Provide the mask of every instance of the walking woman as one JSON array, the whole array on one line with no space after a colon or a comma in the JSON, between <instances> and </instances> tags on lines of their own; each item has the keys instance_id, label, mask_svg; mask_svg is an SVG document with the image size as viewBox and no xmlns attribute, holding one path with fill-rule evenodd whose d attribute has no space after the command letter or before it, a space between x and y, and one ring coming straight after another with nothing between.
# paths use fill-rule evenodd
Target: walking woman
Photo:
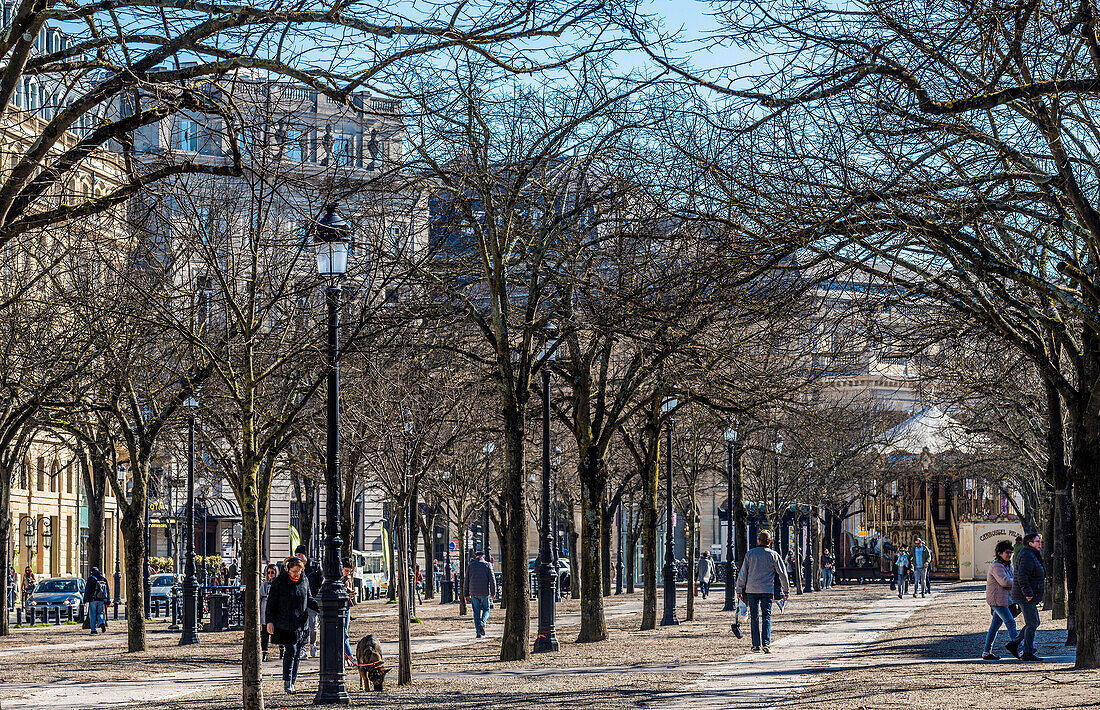
<instances>
[{"instance_id":1,"label":"walking woman","mask_svg":"<svg viewBox=\"0 0 1100 710\"><path fill-rule=\"evenodd\" d=\"M31 595L33 594L36 585L35 576L29 564L24 571L21 588L22 604L24 608L28 607Z\"/></svg>"},{"instance_id":2,"label":"walking woman","mask_svg":"<svg viewBox=\"0 0 1100 710\"><path fill-rule=\"evenodd\" d=\"M276 566L273 564L268 564L265 569L264 576L259 588L261 631L261 639L262 661L267 661L269 656L269 641L271 634L269 634L266 619L266 608L272 585L276 578L278 573Z\"/></svg>"},{"instance_id":3,"label":"walking woman","mask_svg":"<svg viewBox=\"0 0 1100 710\"><path fill-rule=\"evenodd\" d=\"M285 693L293 693L298 669L299 652L308 640L308 609L319 611L317 603L310 592L309 584L304 575L304 563L297 557L290 557L284 563L284 570L271 585L265 612L266 629L275 642L285 647L283 658L283 676Z\"/></svg>"},{"instance_id":4,"label":"walking woman","mask_svg":"<svg viewBox=\"0 0 1100 710\"><path fill-rule=\"evenodd\" d=\"M986 635L982 659L992 661L1001 659L991 651L998 631L1003 623L1008 634L1008 644L1018 641L1017 628L1010 608L1011 604L1010 595L1013 583L1013 571L1011 565L1013 543L1007 540L1001 540L995 547L995 558L988 569L986 584L986 599L993 617Z\"/></svg>"}]
</instances>

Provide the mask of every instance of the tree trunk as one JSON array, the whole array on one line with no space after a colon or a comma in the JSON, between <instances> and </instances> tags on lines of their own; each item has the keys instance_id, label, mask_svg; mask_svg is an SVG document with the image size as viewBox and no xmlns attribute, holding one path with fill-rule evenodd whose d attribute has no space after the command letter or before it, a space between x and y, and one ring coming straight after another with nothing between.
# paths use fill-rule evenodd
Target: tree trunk
<instances>
[{"instance_id":1,"label":"tree trunk","mask_svg":"<svg viewBox=\"0 0 1100 710\"><path fill-rule=\"evenodd\" d=\"M530 633L529 581L526 554L528 523L527 515L524 464L524 421L521 402L508 403L504 410L505 462L504 491L506 533L501 541L504 550L502 574L503 598L505 606L504 631L500 657L501 661L525 660L531 652Z\"/></svg>"},{"instance_id":2,"label":"tree trunk","mask_svg":"<svg viewBox=\"0 0 1100 710\"><path fill-rule=\"evenodd\" d=\"M589 642L607 640L607 632L603 602L602 567L603 529L603 507L606 490L606 474L602 460L595 460L591 450L582 461L579 470L581 485L581 539L580 546L581 568L580 588L581 604L581 627L577 642Z\"/></svg>"},{"instance_id":3,"label":"tree trunk","mask_svg":"<svg viewBox=\"0 0 1100 710\"><path fill-rule=\"evenodd\" d=\"M8 567L12 562L10 556L11 520L11 477L13 470L6 468L0 469L0 525L0 636L6 636L10 634L9 621L8 594Z\"/></svg>"},{"instance_id":4,"label":"tree trunk","mask_svg":"<svg viewBox=\"0 0 1100 710\"><path fill-rule=\"evenodd\" d=\"M735 451L733 470L733 506L735 558L739 570L749 547L747 513L744 502L743 471L743 445L738 441Z\"/></svg>"},{"instance_id":5,"label":"tree trunk","mask_svg":"<svg viewBox=\"0 0 1100 710\"><path fill-rule=\"evenodd\" d=\"M106 569L104 556L106 539L105 520L105 505L108 488L106 477L108 468L107 462L91 451L86 466L82 466L88 510L88 519L89 531L86 546L89 570L93 565L102 571Z\"/></svg>"},{"instance_id":6,"label":"tree trunk","mask_svg":"<svg viewBox=\"0 0 1100 710\"><path fill-rule=\"evenodd\" d=\"M659 431L656 410L651 415L645 434L646 459L642 472L642 485L640 506L642 514L643 580L643 607L640 630L651 630L656 628L657 613L657 535L658 513L657 509L658 483Z\"/></svg>"},{"instance_id":7,"label":"tree trunk","mask_svg":"<svg viewBox=\"0 0 1100 710\"><path fill-rule=\"evenodd\" d=\"M823 549L823 513L822 508L819 504L812 509L811 526L811 567L813 576L811 590L820 592L822 588L822 575L821 560Z\"/></svg>"},{"instance_id":8,"label":"tree trunk","mask_svg":"<svg viewBox=\"0 0 1100 710\"><path fill-rule=\"evenodd\" d=\"M258 503L254 492L256 487L256 474L254 470L245 480L246 488L251 488L241 497L242 525L241 553L242 557L241 575L244 581L244 589L242 601L243 636L242 649L242 697L244 710L264 710L264 701L261 681L259 597L260 541L261 522L258 510Z\"/></svg>"},{"instance_id":9,"label":"tree trunk","mask_svg":"<svg viewBox=\"0 0 1100 710\"><path fill-rule=\"evenodd\" d=\"M1076 608L1076 628L1077 638L1076 669L1100 668L1100 438L1100 378L1100 340L1086 329L1083 339L1087 349L1086 371L1082 377L1085 391L1092 395L1072 413L1074 424L1072 471L1074 512L1076 520L1077 581Z\"/></svg>"},{"instance_id":10,"label":"tree trunk","mask_svg":"<svg viewBox=\"0 0 1100 710\"><path fill-rule=\"evenodd\" d=\"M399 503L395 517L398 556L393 557L394 561L398 606L399 645L398 662L398 685L410 685L412 681L411 671L410 602L412 591L409 587L409 577L407 567L409 558L407 541L406 507Z\"/></svg>"},{"instance_id":11,"label":"tree trunk","mask_svg":"<svg viewBox=\"0 0 1100 710\"><path fill-rule=\"evenodd\" d=\"M424 601L434 599L435 586L433 544L433 536L436 517L430 506L426 510L424 518L425 522L421 529L424 562L422 567L424 576Z\"/></svg>"},{"instance_id":12,"label":"tree trunk","mask_svg":"<svg viewBox=\"0 0 1100 710\"><path fill-rule=\"evenodd\" d=\"M146 503L144 495L139 496L135 488L134 498L121 517L121 530L123 538L124 560L126 583L126 613L128 633L128 652L141 652L146 650L146 627L144 615L143 568L144 548L144 507Z\"/></svg>"},{"instance_id":13,"label":"tree trunk","mask_svg":"<svg viewBox=\"0 0 1100 710\"><path fill-rule=\"evenodd\" d=\"M1071 548L1066 547L1067 511L1069 503L1069 481L1065 458L1065 429L1060 394L1054 384L1044 380L1047 402L1047 421L1048 477L1054 489L1050 544L1052 561L1052 619L1067 619L1066 559Z\"/></svg>"}]
</instances>

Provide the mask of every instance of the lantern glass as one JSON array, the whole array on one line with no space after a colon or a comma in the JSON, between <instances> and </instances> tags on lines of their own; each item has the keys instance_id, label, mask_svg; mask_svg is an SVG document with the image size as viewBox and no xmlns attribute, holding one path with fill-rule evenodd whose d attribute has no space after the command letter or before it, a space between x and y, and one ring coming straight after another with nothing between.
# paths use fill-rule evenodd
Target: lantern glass
<instances>
[{"instance_id":1,"label":"lantern glass","mask_svg":"<svg viewBox=\"0 0 1100 710\"><path fill-rule=\"evenodd\" d=\"M344 241L316 242L316 248L318 272L321 276L340 276L345 274L347 269L348 243Z\"/></svg>"}]
</instances>

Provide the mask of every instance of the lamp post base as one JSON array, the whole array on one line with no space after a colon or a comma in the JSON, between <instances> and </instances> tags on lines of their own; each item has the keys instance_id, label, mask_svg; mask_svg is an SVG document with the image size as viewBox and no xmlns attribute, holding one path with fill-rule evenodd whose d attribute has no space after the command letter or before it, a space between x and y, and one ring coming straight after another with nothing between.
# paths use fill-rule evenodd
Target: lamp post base
<instances>
[{"instance_id":1,"label":"lamp post base","mask_svg":"<svg viewBox=\"0 0 1100 710\"><path fill-rule=\"evenodd\" d=\"M441 582L440 597L440 604L449 604L453 602L454 595L453 594L453 581L449 579L445 579Z\"/></svg>"},{"instance_id":2,"label":"lamp post base","mask_svg":"<svg viewBox=\"0 0 1100 710\"><path fill-rule=\"evenodd\" d=\"M346 588L341 580L329 578L323 582L318 597L320 610L318 622L320 649L320 670L317 693L313 701L314 705L350 705L350 697L346 689L343 661L343 617L347 604Z\"/></svg>"},{"instance_id":3,"label":"lamp post base","mask_svg":"<svg viewBox=\"0 0 1100 710\"><path fill-rule=\"evenodd\" d=\"M731 562L726 562L725 598L723 611L728 612L737 610L736 591L735 592L737 570L735 565Z\"/></svg>"},{"instance_id":4,"label":"lamp post base","mask_svg":"<svg viewBox=\"0 0 1100 710\"><path fill-rule=\"evenodd\" d=\"M556 636L555 619L555 602L557 581L549 563L540 563L538 570L538 630L533 650L536 653L559 651L559 643Z\"/></svg>"},{"instance_id":5,"label":"lamp post base","mask_svg":"<svg viewBox=\"0 0 1100 710\"><path fill-rule=\"evenodd\" d=\"M676 591L675 572L673 566L670 564L665 566L664 571L664 615L659 625L663 626L680 625L676 615Z\"/></svg>"}]
</instances>

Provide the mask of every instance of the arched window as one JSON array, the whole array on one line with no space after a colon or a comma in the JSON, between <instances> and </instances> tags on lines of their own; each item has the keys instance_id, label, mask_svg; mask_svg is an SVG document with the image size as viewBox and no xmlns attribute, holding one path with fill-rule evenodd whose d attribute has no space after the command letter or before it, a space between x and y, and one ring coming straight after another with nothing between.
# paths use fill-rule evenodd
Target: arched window
<instances>
[{"instance_id":1,"label":"arched window","mask_svg":"<svg viewBox=\"0 0 1100 710\"><path fill-rule=\"evenodd\" d=\"M58 481L60 472L60 468L57 460L55 458L51 465L49 474L49 486L50 492L57 492L58 488Z\"/></svg>"}]
</instances>

